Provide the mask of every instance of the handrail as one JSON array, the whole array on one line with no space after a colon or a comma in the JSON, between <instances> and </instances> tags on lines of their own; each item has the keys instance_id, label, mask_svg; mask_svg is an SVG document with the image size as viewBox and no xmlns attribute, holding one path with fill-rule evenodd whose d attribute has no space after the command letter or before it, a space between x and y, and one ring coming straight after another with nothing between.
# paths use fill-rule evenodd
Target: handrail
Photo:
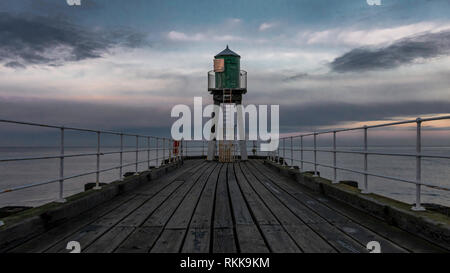
<instances>
[{"instance_id":1,"label":"handrail","mask_svg":"<svg viewBox=\"0 0 450 273\"><path fill-rule=\"evenodd\" d=\"M282 143L282 148L278 147L276 151L270 153L269 158L276 162L281 163L281 156L288 166L286 159L290 160L290 167L294 168L294 162L300 162L300 170L304 169L304 163L308 163L314 165L314 175L318 175L317 167L320 166L333 169L333 174L332 183L338 183L337 178L337 170L341 170L364 175L364 186L362 190L363 195L371 193L368 183L368 177L371 176L402 182L416 184L416 200L412 210L417 211L422 211L426 209L421 204L421 186L427 187L440 190L450 191L450 187L433 185L422 182L421 171L422 158L450 159L450 156L442 155L423 154L421 141L422 123L425 122L450 119L450 115L444 116L425 118L417 118L413 120L408 120L378 124L369 126L364 126L321 131L304 134L293 135L279 138L280 146ZM368 135L369 129L400 125L404 124L415 124L416 128L416 153L410 153L376 152L368 150ZM383 175L378 173L369 172L368 159L368 155L412 157L416 159L416 178L415 180ZM357 131L361 129L364 133L363 138L363 149L359 151L353 151L337 149L336 144L337 133L352 131ZM364 170L356 170L337 166L337 159L336 155L340 153L357 154L364 155ZM317 148L317 135L333 134L333 148L329 149ZM333 153L333 164L331 165L317 162L317 152ZM313 136L313 148L305 148L303 144L304 138ZM313 152L313 161L304 160L303 151ZM300 139L300 147L294 150L293 139ZM300 151L300 160L295 159L293 155L294 151ZM290 140L290 148L286 148L286 140ZM290 150L291 157L286 157L286 150ZM279 155L282 150L282 156Z\"/></svg>"},{"instance_id":2,"label":"handrail","mask_svg":"<svg viewBox=\"0 0 450 273\"><path fill-rule=\"evenodd\" d=\"M123 168L134 165L136 174L139 170L139 164L147 162L147 167L150 168L150 162L155 161L156 168L159 168L158 161L162 159L161 165L166 164L166 161L172 162L179 159L180 153L173 155L171 150L174 140L170 138L155 136L128 133L84 128L70 127L31 122L19 121L14 120L0 119L0 123L4 123L40 127L52 129L58 129L60 133L60 140L59 145L60 151L59 155L40 156L16 158L0 158L0 163L21 161L38 160L59 159L59 178L31 183L24 185L17 186L6 189L0 189L0 194L11 192L44 185L59 182L59 193L57 202L65 202L64 195L64 181L75 178L95 174L96 176L96 184L94 189L101 189L100 184L100 173L110 171L115 169L119 169L119 179L123 179ZM96 134L97 138L96 152L65 154L65 132L68 130L82 132L87 132ZM64 176L65 167L64 158L83 157L84 156L96 156L96 170L77 174L69 176ZM115 135L120 136L120 150L110 151L101 151L101 135ZM100 169L101 156L120 153L119 165L104 169ZM134 137L136 142L134 150L124 150L124 146L123 141L124 137ZM123 153L135 153L135 160L133 163L123 164ZM147 145L146 149L139 148L139 140L146 139ZM139 160L139 152L147 152L147 160ZM156 157L150 158L150 151L156 151ZM154 148L151 147L151 142L154 142ZM160 151L162 151L162 157L160 157Z\"/></svg>"}]
</instances>

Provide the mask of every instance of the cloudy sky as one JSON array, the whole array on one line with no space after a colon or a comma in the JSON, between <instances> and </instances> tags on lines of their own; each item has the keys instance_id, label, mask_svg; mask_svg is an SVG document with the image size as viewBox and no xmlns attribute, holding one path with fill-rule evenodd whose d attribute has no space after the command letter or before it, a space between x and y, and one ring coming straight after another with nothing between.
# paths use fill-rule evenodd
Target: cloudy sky
<instances>
[{"instance_id":1,"label":"cloudy sky","mask_svg":"<svg viewBox=\"0 0 450 273\"><path fill-rule=\"evenodd\" d=\"M65 0L1 0L0 8L0 119L24 120L70 126L97 127L108 129L163 133L169 134L172 121L169 110L178 103L193 104L193 96L202 96L206 104L212 101L206 89L206 72L212 70L212 58L227 45L242 56L241 68L248 71L248 91L243 103L280 104L281 132L299 132L374 123L388 120L450 113L450 0L382 0L382 6L370 6L363 0L328 1L322 0L232 0L222 1L200 0L161 0L155 1L133 0L81 0L82 6L68 6ZM440 122L433 125L437 135L448 138L450 123Z\"/></svg>"}]
</instances>

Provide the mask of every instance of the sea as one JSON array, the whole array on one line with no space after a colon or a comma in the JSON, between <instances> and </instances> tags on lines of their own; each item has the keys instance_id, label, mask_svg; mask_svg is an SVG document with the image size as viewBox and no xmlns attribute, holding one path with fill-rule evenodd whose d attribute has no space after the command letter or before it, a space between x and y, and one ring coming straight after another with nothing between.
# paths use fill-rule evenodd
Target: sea
<instances>
[{"instance_id":1,"label":"sea","mask_svg":"<svg viewBox=\"0 0 450 273\"><path fill-rule=\"evenodd\" d=\"M55 179L59 178L59 159L45 159L43 160L33 160L9 162L0 162L0 190L18 187ZM33 207L57 200L59 192L59 182L48 184L6 193L0 194L0 207L9 206L26 206ZM416 158L410 157L368 155L368 169L371 173L414 180L416 176ZM378 194L411 204L415 203L415 185L403 182L369 176L368 182L370 191ZM431 185L450 188L450 159L422 158L422 182ZM0 159L36 157L41 156L59 156L59 147L0 147ZM74 157L66 158L64 162L64 176L68 177L96 170L96 155L92 156ZM450 207L450 191L422 187L422 202L438 204ZM66 197L83 191L86 183L95 181L95 174L91 174L64 181L64 196ZM337 155L337 166L350 169L363 170L363 155L343 153ZM147 150L138 153L138 161L145 161L138 165L139 172L156 165L156 151L151 151L149 163ZM415 147L411 146L393 147L381 147L369 147L370 152L403 153L415 153ZM105 169L119 166L119 154L106 154L101 156L100 169ZM348 180L357 181L360 188L363 187L363 175L344 171L338 171L338 180ZM422 147L423 154L450 156L450 147ZM65 147L65 154L96 153L96 147ZM120 179L118 169L106 172L100 174L100 182L107 183ZM317 162L329 165L333 164L333 154L326 152L317 152ZM318 170L321 176L330 179L333 175L333 169L319 166ZM123 164L130 164L135 162L136 153L132 152L123 154ZM207 151L199 147L192 147L188 155L199 155ZM300 166L300 151L293 151L294 165ZM337 147L338 150L361 151L361 147ZM303 158L307 161L313 161L313 153L304 151ZM118 147L102 147L101 152L119 151ZM314 169L312 164L304 163L303 170L310 171ZM123 168L123 172L135 172L135 165ZM123 149L130 151L136 149L133 147L127 147ZM286 150L285 156L290 157L290 150ZM317 147L321 149L331 149L331 147ZM257 152L258 155L267 155L263 152ZM159 157L163 156L161 150ZM282 150L280 156L284 155ZM248 154L252 154L251 149Z\"/></svg>"}]
</instances>

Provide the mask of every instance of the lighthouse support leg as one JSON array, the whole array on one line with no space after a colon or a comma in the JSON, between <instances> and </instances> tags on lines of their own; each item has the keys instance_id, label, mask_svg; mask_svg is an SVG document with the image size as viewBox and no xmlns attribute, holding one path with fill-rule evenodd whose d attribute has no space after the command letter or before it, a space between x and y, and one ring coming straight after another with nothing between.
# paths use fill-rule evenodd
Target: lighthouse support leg
<instances>
[{"instance_id":1,"label":"lighthouse support leg","mask_svg":"<svg viewBox=\"0 0 450 273\"><path fill-rule=\"evenodd\" d=\"M216 151L216 140L219 124L219 113L212 112L212 118L214 118L214 123L212 127L211 125L211 135L210 139L208 143L207 159L208 161L212 161L215 159ZM216 102L215 100L215 106L220 106L220 102Z\"/></svg>"},{"instance_id":2,"label":"lighthouse support leg","mask_svg":"<svg viewBox=\"0 0 450 273\"><path fill-rule=\"evenodd\" d=\"M248 159L247 152L247 150L245 138L245 125L244 127L245 122L243 114L243 108L241 103L239 102L237 105L237 116L238 136L239 137L238 142L240 147L240 151L241 159L242 160L244 161Z\"/></svg>"}]
</instances>

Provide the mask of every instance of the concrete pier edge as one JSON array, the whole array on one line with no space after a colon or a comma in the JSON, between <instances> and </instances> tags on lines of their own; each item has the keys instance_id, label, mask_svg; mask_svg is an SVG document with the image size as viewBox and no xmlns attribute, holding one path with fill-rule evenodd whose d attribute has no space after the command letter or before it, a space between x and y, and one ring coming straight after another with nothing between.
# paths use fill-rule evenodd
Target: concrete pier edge
<instances>
[{"instance_id":1,"label":"concrete pier edge","mask_svg":"<svg viewBox=\"0 0 450 273\"><path fill-rule=\"evenodd\" d=\"M407 204L393 199L375 194L362 194L360 189L342 183L336 184L332 184L331 180L320 177L314 177L311 173L301 172L297 169L290 169L289 167L280 165L268 160L264 160L264 164L278 171L285 176L291 178L313 191L321 193L330 198L340 201L365 212L397 227L421 237L450 251L450 217L440 213L428 210L421 212L411 211L411 204Z\"/></svg>"},{"instance_id":2,"label":"concrete pier edge","mask_svg":"<svg viewBox=\"0 0 450 273\"><path fill-rule=\"evenodd\" d=\"M156 179L182 165L184 161L177 161L170 164L140 172L132 176L124 177L123 180L118 180L103 186L101 190L90 190L76 194L66 198L67 203L60 203L54 202L42 205L8 217L1 219L4 223L0 228L0 253L12 248L17 245L33 237L42 233L56 225L79 214L96 207L120 194L127 192L143 184Z\"/></svg>"}]
</instances>

